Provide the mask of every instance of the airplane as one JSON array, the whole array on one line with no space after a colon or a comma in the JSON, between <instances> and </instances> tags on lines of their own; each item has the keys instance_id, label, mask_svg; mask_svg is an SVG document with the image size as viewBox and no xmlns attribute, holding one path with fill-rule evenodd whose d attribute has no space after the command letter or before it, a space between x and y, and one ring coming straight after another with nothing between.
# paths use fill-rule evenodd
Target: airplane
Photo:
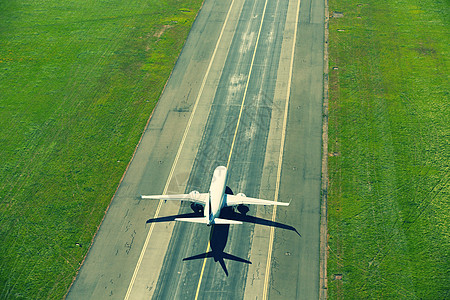
<instances>
[{"instance_id":1,"label":"airplane","mask_svg":"<svg viewBox=\"0 0 450 300\"><path fill-rule=\"evenodd\" d=\"M240 205L246 205L250 204L259 205L275 205L288 206L290 203L272 201L247 197L242 193L235 195L226 194L225 192L227 180L227 168L224 166L218 166L214 171L210 186L208 193L200 193L197 191L192 191L188 194L166 195L141 195L141 199L174 200L189 201L198 204L204 205L204 217L180 218L175 218L175 221L191 222L196 223L202 223L208 226L215 224L242 224L241 221L219 218L222 208Z\"/></svg>"}]
</instances>

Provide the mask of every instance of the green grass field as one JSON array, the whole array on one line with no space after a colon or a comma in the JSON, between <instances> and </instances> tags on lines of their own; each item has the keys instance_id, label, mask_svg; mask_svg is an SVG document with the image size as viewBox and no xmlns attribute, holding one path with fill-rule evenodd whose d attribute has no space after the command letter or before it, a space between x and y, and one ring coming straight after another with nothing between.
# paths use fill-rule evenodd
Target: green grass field
<instances>
[{"instance_id":1,"label":"green grass field","mask_svg":"<svg viewBox=\"0 0 450 300\"><path fill-rule=\"evenodd\" d=\"M62 298L76 273L135 148L143 130L174 65L202 1L198 0L184 0L76 1L72 0L52 1L35 0L31 1L0 1L0 274L0 298L29 298L33 299Z\"/></svg>"},{"instance_id":2,"label":"green grass field","mask_svg":"<svg viewBox=\"0 0 450 300\"><path fill-rule=\"evenodd\" d=\"M449 38L448 34L450 6L449 0L411 0L379 1L329 0L330 12L339 12L329 22L329 80L330 95L329 118L329 178L328 211L329 225L328 294L330 299L450 299L450 212L449 165L450 161Z\"/></svg>"}]
</instances>

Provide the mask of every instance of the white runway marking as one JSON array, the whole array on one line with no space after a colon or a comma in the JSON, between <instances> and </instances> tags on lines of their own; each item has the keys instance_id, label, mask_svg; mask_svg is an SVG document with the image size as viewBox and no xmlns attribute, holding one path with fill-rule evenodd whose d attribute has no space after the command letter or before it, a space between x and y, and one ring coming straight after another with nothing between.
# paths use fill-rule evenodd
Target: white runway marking
<instances>
[{"instance_id":1,"label":"white runway marking","mask_svg":"<svg viewBox=\"0 0 450 300\"><path fill-rule=\"evenodd\" d=\"M277 173L277 177L275 191L275 197L274 201L278 201L279 188L280 184L281 170L284 148L288 113L291 84L293 69L295 47L297 31L299 14L300 6L300 0L299 0L297 5L297 9L293 41L288 83L287 90L285 106L282 133L278 164ZM266 265L264 285L263 294L263 299L267 299L268 295L268 285L270 274L272 252L274 237L274 227L271 227L270 230L269 247L267 260ZM277 209L275 204L273 207L272 221L275 222Z\"/></svg>"}]
</instances>

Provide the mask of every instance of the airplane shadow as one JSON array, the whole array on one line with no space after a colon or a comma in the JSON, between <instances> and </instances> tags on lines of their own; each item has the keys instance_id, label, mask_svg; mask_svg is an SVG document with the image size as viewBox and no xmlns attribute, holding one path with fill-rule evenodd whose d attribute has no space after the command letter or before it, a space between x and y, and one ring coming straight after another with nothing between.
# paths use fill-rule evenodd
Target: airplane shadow
<instances>
[{"instance_id":1,"label":"airplane shadow","mask_svg":"<svg viewBox=\"0 0 450 300\"><path fill-rule=\"evenodd\" d=\"M228 239L229 229L230 224L219 224L211 226L210 239L210 245L211 251L182 259L185 261L209 258L213 258L215 262L219 262L227 277L228 276L228 272L224 259L250 264L251 264L251 261L224 252L225 247ZM244 205L239 205L237 208L237 212L231 207L223 208L220 215L221 218L239 221L289 230L294 232L301 237L300 233L293 226L257 217L247 215L249 208ZM202 217L203 215L203 206L193 203L190 206L193 212L163 217L148 219L145 223L155 223L173 221L177 218ZM226 190L226 194L233 194L233 192L227 185Z\"/></svg>"},{"instance_id":2,"label":"airplane shadow","mask_svg":"<svg viewBox=\"0 0 450 300\"><path fill-rule=\"evenodd\" d=\"M211 251L204 253L185 258L182 260L185 261L194 260L208 258L212 257L216 263L218 261L227 277L228 275L228 271L225 263L225 259L250 264L252 263L250 261L228 253L224 252L225 247L228 239L229 227L231 225L225 224L218 225L211 225L210 241L210 245Z\"/></svg>"}]
</instances>

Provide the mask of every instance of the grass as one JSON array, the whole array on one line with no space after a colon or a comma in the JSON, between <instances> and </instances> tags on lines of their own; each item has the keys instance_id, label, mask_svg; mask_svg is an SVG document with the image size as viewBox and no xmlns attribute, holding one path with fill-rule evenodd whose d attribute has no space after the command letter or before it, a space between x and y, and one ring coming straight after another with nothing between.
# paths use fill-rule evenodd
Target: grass
<instances>
[{"instance_id":1,"label":"grass","mask_svg":"<svg viewBox=\"0 0 450 300\"><path fill-rule=\"evenodd\" d=\"M0 1L0 130L0 298L62 298L76 273L118 184L144 128L174 65L202 1L198 0L104 1L36 1Z\"/></svg>"},{"instance_id":2,"label":"grass","mask_svg":"<svg viewBox=\"0 0 450 300\"><path fill-rule=\"evenodd\" d=\"M450 229L449 217L450 213L449 165L450 159L450 114L448 93L449 81L449 2L436 0L358 1L350 0L329 0L330 12L342 12L344 17L330 19L329 65L330 69L329 150L329 190L328 211L329 227L328 294L330 299L448 299L450 295Z\"/></svg>"}]
</instances>

